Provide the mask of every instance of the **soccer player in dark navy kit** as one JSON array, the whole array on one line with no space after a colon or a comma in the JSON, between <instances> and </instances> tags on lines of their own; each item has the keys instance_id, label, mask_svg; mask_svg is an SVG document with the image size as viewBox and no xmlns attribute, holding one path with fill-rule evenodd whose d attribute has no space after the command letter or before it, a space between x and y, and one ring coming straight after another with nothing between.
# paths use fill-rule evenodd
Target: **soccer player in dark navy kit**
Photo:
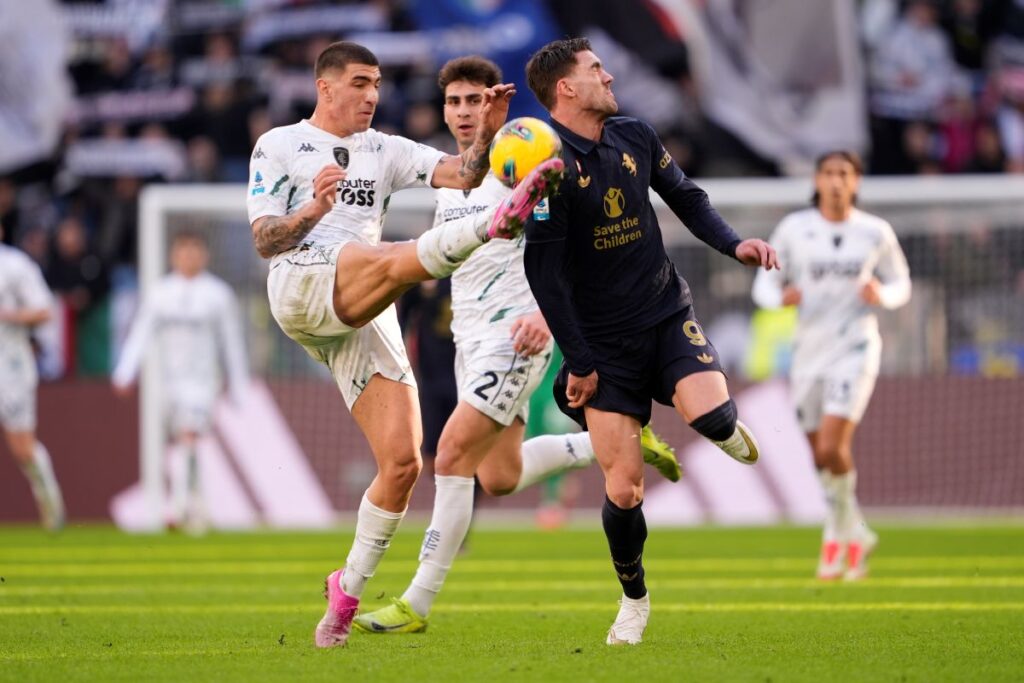
<instances>
[{"instance_id":1,"label":"soccer player in dark navy kit","mask_svg":"<svg viewBox=\"0 0 1024 683\"><path fill-rule=\"evenodd\" d=\"M554 395L565 412L589 429L598 461L605 475L607 497L601 514L614 566L624 591L619 613L607 636L608 645L640 643L650 610L641 557L647 530L641 508L643 496L643 464L639 443L640 428L649 421L652 399L671 406L697 431L741 463L752 464L758 459L757 442L738 418L716 352L695 317L688 286L668 258L648 191L652 187L695 235L720 252L745 264L770 269L777 266L775 251L761 239L742 240L710 205L706 193L684 175L648 124L632 118L614 116L618 108L607 72L585 38L551 42L532 56L527 66L528 85L551 116L551 123L561 137L566 171L558 193L539 205L526 228L525 268L533 293L565 357Z\"/></svg>"}]
</instances>

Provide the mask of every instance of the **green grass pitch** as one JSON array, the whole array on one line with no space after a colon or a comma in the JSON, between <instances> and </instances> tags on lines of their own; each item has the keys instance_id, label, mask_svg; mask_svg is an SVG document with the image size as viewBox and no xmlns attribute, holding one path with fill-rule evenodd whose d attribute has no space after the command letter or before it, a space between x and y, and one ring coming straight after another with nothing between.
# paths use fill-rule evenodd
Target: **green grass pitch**
<instances>
[{"instance_id":1,"label":"green grass pitch","mask_svg":"<svg viewBox=\"0 0 1024 683\"><path fill-rule=\"evenodd\" d=\"M858 584L822 584L812 579L819 532L799 528L651 530L645 557L653 612L642 646L609 648L603 638L616 612L619 592L600 530L539 531L475 530L469 550L456 564L425 634L378 637L354 632L347 648L317 651L311 633L323 610L322 577L338 565L351 540L351 532L218 534L199 539L176 536L127 536L107 528L73 528L55 537L28 528L0 530L0 681L488 681L950 681L1024 681L1024 526L1010 525L879 527L881 542L870 579ZM364 596L363 607L374 607L402 591L414 571L421 530L411 524L400 533Z\"/></svg>"}]
</instances>

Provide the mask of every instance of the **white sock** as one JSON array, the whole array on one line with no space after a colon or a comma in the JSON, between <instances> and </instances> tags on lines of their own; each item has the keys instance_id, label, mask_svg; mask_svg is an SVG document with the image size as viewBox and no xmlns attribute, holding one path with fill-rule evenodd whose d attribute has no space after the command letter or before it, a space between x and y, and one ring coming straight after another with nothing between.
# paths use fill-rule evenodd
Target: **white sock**
<instances>
[{"instance_id":1,"label":"white sock","mask_svg":"<svg viewBox=\"0 0 1024 683\"><path fill-rule=\"evenodd\" d=\"M194 447L182 446L172 449L170 458L167 463L168 473L170 514L175 523L180 523L184 521L189 499L189 476L190 462L194 457Z\"/></svg>"},{"instance_id":2,"label":"white sock","mask_svg":"<svg viewBox=\"0 0 1024 683\"><path fill-rule=\"evenodd\" d=\"M342 591L353 597L360 597L368 580L373 576L376 568L390 544L391 540L406 512L390 512L373 505L364 493L357 515L357 522L354 542L347 558L341 584Z\"/></svg>"},{"instance_id":3,"label":"white sock","mask_svg":"<svg viewBox=\"0 0 1024 683\"><path fill-rule=\"evenodd\" d=\"M51 458L45 446L37 440L34 447L32 459L26 463L20 463L22 470L29 482L33 495L43 512L44 517L63 520L64 508L62 496L52 465Z\"/></svg>"},{"instance_id":4,"label":"white sock","mask_svg":"<svg viewBox=\"0 0 1024 683\"><path fill-rule=\"evenodd\" d=\"M512 493L516 493L530 486L564 470L583 468L594 462L595 455L588 432L557 435L546 435L527 440L522 445L522 469L520 479Z\"/></svg>"},{"instance_id":5,"label":"white sock","mask_svg":"<svg viewBox=\"0 0 1024 683\"><path fill-rule=\"evenodd\" d=\"M863 536L868 529L859 507L855 492L856 486L856 471L852 470L842 475L832 475L835 484L838 503L839 517L838 521L839 533L843 541L849 541Z\"/></svg>"},{"instance_id":6,"label":"white sock","mask_svg":"<svg viewBox=\"0 0 1024 683\"><path fill-rule=\"evenodd\" d=\"M470 526L473 510L474 477L468 477L435 475L436 492L432 517L425 535L419 558L419 566L411 584L402 597L409 601L414 611L423 617L427 616L437 595L441 588Z\"/></svg>"},{"instance_id":7,"label":"white sock","mask_svg":"<svg viewBox=\"0 0 1024 683\"><path fill-rule=\"evenodd\" d=\"M450 275L479 247L488 241L487 233L493 214L493 210L446 222L432 228L421 235L416 241L417 255L425 270L436 278L442 278Z\"/></svg>"},{"instance_id":8,"label":"white sock","mask_svg":"<svg viewBox=\"0 0 1024 683\"><path fill-rule=\"evenodd\" d=\"M839 518L839 502L834 475L826 469L818 469L818 475L822 485L826 506L826 513L823 530L822 542L832 542L838 540L839 536L838 522Z\"/></svg>"}]
</instances>

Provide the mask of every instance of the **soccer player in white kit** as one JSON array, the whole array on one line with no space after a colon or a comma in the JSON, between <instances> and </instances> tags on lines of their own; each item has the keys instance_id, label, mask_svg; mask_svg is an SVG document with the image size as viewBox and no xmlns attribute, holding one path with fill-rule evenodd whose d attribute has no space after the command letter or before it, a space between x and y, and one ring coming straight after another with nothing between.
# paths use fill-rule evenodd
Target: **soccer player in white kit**
<instances>
[{"instance_id":1,"label":"soccer player in white kit","mask_svg":"<svg viewBox=\"0 0 1024 683\"><path fill-rule=\"evenodd\" d=\"M62 496L47 449L36 437L36 394L38 375L30 338L32 328L47 321L51 317L52 296L39 268L28 256L18 250L0 243L0 421L9 449L28 480L38 507L43 526L52 531L62 529L65 518L65 509ZM4 230L0 224L0 238Z\"/></svg>"},{"instance_id":2,"label":"soccer player in white kit","mask_svg":"<svg viewBox=\"0 0 1024 683\"><path fill-rule=\"evenodd\" d=\"M470 149L454 157L398 136L383 134L369 128L379 96L381 73L374 53L352 42L338 42L327 47L318 57L316 67L317 104L311 118L266 132L258 141L251 159L248 207L257 252L271 260L268 290L272 313L283 330L332 371L347 406L368 441L379 471L364 495L358 511L355 540L344 567L327 576L327 611L316 629L315 641L318 647L344 646L362 593L402 519L421 466L419 449L423 429L412 375L392 302L416 282L448 276L477 248L493 237L516 237L531 210L561 175L561 160L547 161L525 178L508 198L486 213L446 223L425 232L416 242L380 243L381 229L389 195L415 185L469 190L481 184L488 169L488 146L505 119L514 87L503 83L485 91L480 127Z\"/></svg>"},{"instance_id":3,"label":"soccer player in white kit","mask_svg":"<svg viewBox=\"0 0 1024 683\"><path fill-rule=\"evenodd\" d=\"M855 203L863 169L858 156L845 150L823 154L816 163L814 207L792 213L779 223L770 241L778 253L782 271L759 271L753 287L753 300L763 308L798 305L799 321L791 369L791 389L800 425L807 435L828 503L817 576L822 579L860 579L867 575L867 559L878 539L865 523L855 496L856 478L851 448L854 432L868 404L879 370L881 343L874 307L896 308L908 302L912 288L907 263L892 228L885 220L856 209Z\"/></svg>"},{"instance_id":4,"label":"soccer player in white kit","mask_svg":"<svg viewBox=\"0 0 1024 683\"><path fill-rule=\"evenodd\" d=\"M524 236L513 239L492 241L474 252L452 275L452 330L456 346L455 372L460 400L440 437L435 465L436 492L433 515L423 540L418 571L403 596L382 609L355 617L355 624L365 632L383 634L421 632L427 628L427 617L469 529L473 510L474 474L488 494L501 496L515 493L567 469L583 468L595 462L589 433L545 435L523 442L529 399L542 380L551 360L554 342L528 285L523 266ZM450 60L440 71L439 84L444 95L444 119L462 153L471 147L477 133L485 89L500 83L503 74L494 63L477 55ZM488 211L512 192L490 172L479 187L470 191L438 189L434 226ZM679 477L679 466L672 451L649 431L645 436L645 457L676 481Z\"/></svg>"},{"instance_id":5,"label":"soccer player in white kit","mask_svg":"<svg viewBox=\"0 0 1024 683\"><path fill-rule=\"evenodd\" d=\"M168 464L170 488L169 523L181 526L191 533L204 533L208 524L200 487L197 447L199 439L211 430L215 403L225 387L236 406L243 400L247 377L247 362L236 298L227 283L206 271L209 251L204 238L197 233L181 231L172 238L170 259L172 272L162 278L142 302L112 377L115 391L126 396L136 379L148 348L154 340L158 350L166 430L169 440L182 448Z\"/></svg>"}]
</instances>

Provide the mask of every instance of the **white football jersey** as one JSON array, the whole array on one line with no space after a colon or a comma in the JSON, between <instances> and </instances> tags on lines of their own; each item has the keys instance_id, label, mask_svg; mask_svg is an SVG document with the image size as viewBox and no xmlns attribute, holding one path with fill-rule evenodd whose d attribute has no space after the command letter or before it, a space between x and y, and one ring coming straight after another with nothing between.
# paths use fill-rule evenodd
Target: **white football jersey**
<instances>
[{"instance_id":1,"label":"white football jersey","mask_svg":"<svg viewBox=\"0 0 1024 683\"><path fill-rule=\"evenodd\" d=\"M113 375L113 382L122 387L134 381L149 344L155 340L165 387L210 386L220 389L226 379L233 398L240 401L245 385L247 366L238 308L234 294L226 283L205 271L190 279L173 272L161 279L141 305Z\"/></svg>"},{"instance_id":2,"label":"white football jersey","mask_svg":"<svg viewBox=\"0 0 1024 683\"><path fill-rule=\"evenodd\" d=\"M497 335L508 336L508 328L515 319L538 308L527 282L523 262L525 238L521 235L513 240L494 239L477 249L452 275L452 331L456 343L493 337ZM489 172L479 187L467 192L454 189L439 189L436 193L435 227L446 222L486 212L512 192Z\"/></svg>"},{"instance_id":3,"label":"white football jersey","mask_svg":"<svg viewBox=\"0 0 1024 683\"><path fill-rule=\"evenodd\" d=\"M333 209L321 219L304 240L326 246L353 241L374 245L379 243L388 201L393 192L413 186L429 187L435 166L446 155L442 152L399 136L383 134L372 129L342 139L303 120L296 124L274 128L260 137L251 156L247 203L250 223L263 216L282 216L293 213L313 197L313 179L325 165L339 163L347 168L348 176L338 184L337 198Z\"/></svg>"},{"instance_id":4,"label":"white football jersey","mask_svg":"<svg viewBox=\"0 0 1024 683\"><path fill-rule=\"evenodd\" d=\"M0 243L0 311L33 310L50 309L52 305L52 295L37 264L21 251ZM24 364L31 367L34 374L35 362L30 342L30 326L0 321L0 363L9 364Z\"/></svg>"},{"instance_id":5,"label":"white football jersey","mask_svg":"<svg viewBox=\"0 0 1024 683\"><path fill-rule=\"evenodd\" d=\"M856 209L844 222L830 222L814 207L788 214L780 223L769 240L777 252L782 268L779 272L759 270L754 283L753 296L758 305L768 308L781 306L783 285L790 284L800 289L799 319L791 375L796 376L820 375L851 354L864 354L864 373L877 373L881 350L877 318L872 307L861 299L860 288L874 276L882 283L881 304L886 308L898 308L909 300L911 288L908 265L892 228L885 220Z\"/></svg>"}]
</instances>

